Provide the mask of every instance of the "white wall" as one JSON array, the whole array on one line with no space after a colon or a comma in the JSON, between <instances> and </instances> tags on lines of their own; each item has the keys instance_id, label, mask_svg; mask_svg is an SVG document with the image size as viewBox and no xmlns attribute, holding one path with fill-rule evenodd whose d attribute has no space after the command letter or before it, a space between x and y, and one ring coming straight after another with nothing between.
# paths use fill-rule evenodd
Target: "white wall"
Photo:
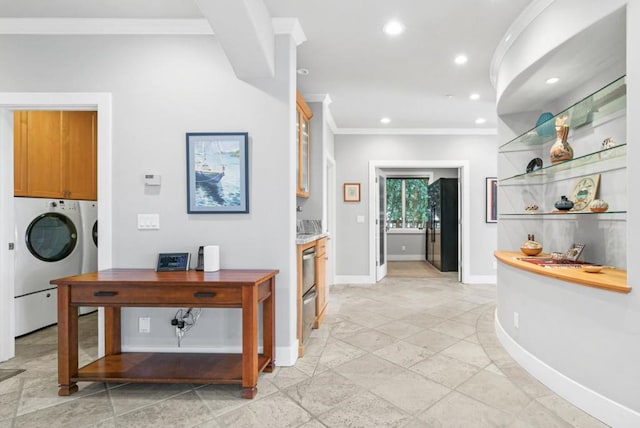
<instances>
[{"instance_id":1,"label":"white wall","mask_svg":"<svg viewBox=\"0 0 640 428\"><path fill-rule=\"evenodd\" d=\"M265 92L236 79L223 53L212 36L1 36L0 41L0 92L107 92L113 95L113 230L100 232L113 234L113 267L153 268L159 252L186 251L195 254L199 245L218 244L221 248L221 267L226 268L272 268L281 270L277 278L276 345L283 352L295 352L295 272L294 165L295 47L288 36L276 37L276 77ZM186 210L185 132L245 131L249 133L249 214L205 215L187 215ZM169 324L175 309L130 309L123 312L123 346L175 347L174 330ZM208 310L182 343L184 347L239 347L241 343L239 310ZM136 218L137 213L159 213L161 229L157 231L137 231ZM149 172L162 174L162 185L158 194L145 193L142 177ZM151 315L151 335L137 334L137 316ZM288 360L280 354L280 362Z\"/></svg>"},{"instance_id":2,"label":"white wall","mask_svg":"<svg viewBox=\"0 0 640 428\"><path fill-rule=\"evenodd\" d=\"M470 257L466 262L470 264L470 275L475 276L490 276L495 274L493 267L493 252L496 248L496 225L485 223L485 177L496 176L496 160L497 140L495 136L427 136L423 135L409 136L357 135L335 135L335 155L337 166L337 184L340 196L337 206L337 233L340 239L337 245L337 276L369 276L369 251L368 218L369 208L368 169L370 160L426 161L469 160L471 206L469 208L471 216ZM361 203L342 202L342 185L346 182L361 182ZM365 216L366 222L361 224L356 222L356 216Z\"/></svg>"}]
</instances>

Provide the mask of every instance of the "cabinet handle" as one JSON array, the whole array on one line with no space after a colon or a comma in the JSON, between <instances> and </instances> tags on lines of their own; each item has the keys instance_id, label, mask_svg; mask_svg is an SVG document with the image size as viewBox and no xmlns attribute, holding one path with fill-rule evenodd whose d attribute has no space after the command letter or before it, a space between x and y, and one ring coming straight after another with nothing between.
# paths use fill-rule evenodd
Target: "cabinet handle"
<instances>
[{"instance_id":1,"label":"cabinet handle","mask_svg":"<svg viewBox=\"0 0 640 428\"><path fill-rule=\"evenodd\" d=\"M99 292L94 292L94 296L97 297L112 297L117 295L118 293L115 291L97 291Z\"/></svg>"},{"instance_id":2,"label":"cabinet handle","mask_svg":"<svg viewBox=\"0 0 640 428\"><path fill-rule=\"evenodd\" d=\"M211 298L215 297L216 294L212 292L195 292L193 295L193 297L198 298Z\"/></svg>"}]
</instances>

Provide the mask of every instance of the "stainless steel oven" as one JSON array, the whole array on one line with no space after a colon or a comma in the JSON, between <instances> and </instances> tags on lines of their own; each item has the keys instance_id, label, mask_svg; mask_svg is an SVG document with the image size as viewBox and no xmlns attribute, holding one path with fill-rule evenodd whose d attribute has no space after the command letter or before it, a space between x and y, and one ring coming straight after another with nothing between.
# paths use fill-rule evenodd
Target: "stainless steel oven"
<instances>
[{"instance_id":1,"label":"stainless steel oven","mask_svg":"<svg viewBox=\"0 0 640 428\"><path fill-rule=\"evenodd\" d=\"M303 279L302 284L302 340L303 344L309 336L314 324L316 316L316 304L317 294L315 284L315 246L304 251L302 258L302 274Z\"/></svg>"}]
</instances>

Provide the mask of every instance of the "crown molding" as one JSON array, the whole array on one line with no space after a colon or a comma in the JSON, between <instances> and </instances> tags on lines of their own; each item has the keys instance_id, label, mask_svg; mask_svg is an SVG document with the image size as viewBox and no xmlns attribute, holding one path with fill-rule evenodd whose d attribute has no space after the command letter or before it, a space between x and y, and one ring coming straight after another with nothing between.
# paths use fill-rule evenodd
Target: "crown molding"
<instances>
[{"instance_id":1,"label":"crown molding","mask_svg":"<svg viewBox=\"0 0 640 428\"><path fill-rule=\"evenodd\" d=\"M388 129L374 128L337 128L334 134L345 135L497 135L497 128L482 128L478 129L470 128L392 128Z\"/></svg>"},{"instance_id":2,"label":"crown molding","mask_svg":"<svg viewBox=\"0 0 640 428\"><path fill-rule=\"evenodd\" d=\"M206 19L139 19L85 18L0 18L0 34L35 35L212 35L213 31Z\"/></svg>"}]
</instances>

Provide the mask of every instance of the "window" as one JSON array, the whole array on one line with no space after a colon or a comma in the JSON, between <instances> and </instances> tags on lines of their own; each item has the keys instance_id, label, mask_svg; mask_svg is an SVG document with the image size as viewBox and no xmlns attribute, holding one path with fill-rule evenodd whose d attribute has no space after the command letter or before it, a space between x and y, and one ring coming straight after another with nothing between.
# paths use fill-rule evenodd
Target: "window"
<instances>
[{"instance_id":1,"label":"window","mask_svg":"<svg viewBox=\"0 0 640 428\"><path fill-rule=\"evenodd\" d=\"M387 209L386 214L387 226L391 229L422 229L428 220L428 178L424 177L417 177L413 178L387 178L386 182L387 194Z\"/></svg>"}]
</instances>

